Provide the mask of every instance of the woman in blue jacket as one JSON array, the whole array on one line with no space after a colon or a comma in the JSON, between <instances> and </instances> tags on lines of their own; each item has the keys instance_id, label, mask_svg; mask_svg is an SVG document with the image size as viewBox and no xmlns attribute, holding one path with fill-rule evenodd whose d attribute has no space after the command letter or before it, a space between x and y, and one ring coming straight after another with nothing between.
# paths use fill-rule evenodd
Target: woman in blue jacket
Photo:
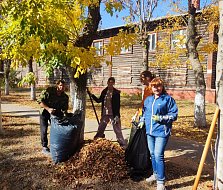
<instances>
[{"instance_id":1,"label":"woman in blue jacket","mask_svg":"<svg viewBox=\"0 0 223 190\"><path fill-rule=\"evenodd\" d=\"M153 175L146 179L147 182L157 181L157 190L164 190L166 189L164 184L165 180L165 174L164 155L164 151L171 133L172 124L177 118L178 113L178 109L175 100L171 96L167 94L165 90L163 81L159 78L155 78L151 81L150 85L152 89L153 95L146 98L143 108L143 115L138 126L141 127L145 124L149 151L150 151L152 163L153 171Z\"/></svg>"}]
</instances>

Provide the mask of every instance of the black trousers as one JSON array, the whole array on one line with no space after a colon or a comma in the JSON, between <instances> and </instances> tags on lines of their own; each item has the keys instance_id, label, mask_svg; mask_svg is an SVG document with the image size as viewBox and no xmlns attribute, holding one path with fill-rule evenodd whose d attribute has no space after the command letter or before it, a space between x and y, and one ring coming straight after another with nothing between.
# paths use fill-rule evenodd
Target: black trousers
<instances>
[{"instance_id":1,"label":"black trousers","mask_svg":"<svg viewBox=\"0 0 223 190\"><path fill-rule=\"evenodd\" d=\"M41 143L43 147L47 147L48 145L48 140L47 136L48 126L50 124L48 124L50 121L50 113L46 110L44 109L42 113L41 115L40 113L40 131L41 139Z\"/></svg>"}]
</instances>

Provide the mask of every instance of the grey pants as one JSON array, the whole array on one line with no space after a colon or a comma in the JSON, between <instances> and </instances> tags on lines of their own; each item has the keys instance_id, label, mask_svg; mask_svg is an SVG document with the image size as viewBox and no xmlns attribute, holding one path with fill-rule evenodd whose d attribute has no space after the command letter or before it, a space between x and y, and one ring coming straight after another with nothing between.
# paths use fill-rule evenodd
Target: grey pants
<instances>
[{"instance_id":1,"label":"grey pants","mask_svg":"<svg viewBox=\"0 0 223 190\"><path fill-rule=\"evenodd\" d=\"M121 146L125 146L123 147L127 146L127 144L125 140L124 139L121 129L121 121L119 117L118 119L115 123L114 118L112 115L103 115L101 119L99 125L97 133L94 138L94 139L99 138L103 138L105 136L104 133L106 127L109 121L111 121L113 128L114 131L116 135L116 138L118 142L120 145Z\"/></svg>"}]
</instances>

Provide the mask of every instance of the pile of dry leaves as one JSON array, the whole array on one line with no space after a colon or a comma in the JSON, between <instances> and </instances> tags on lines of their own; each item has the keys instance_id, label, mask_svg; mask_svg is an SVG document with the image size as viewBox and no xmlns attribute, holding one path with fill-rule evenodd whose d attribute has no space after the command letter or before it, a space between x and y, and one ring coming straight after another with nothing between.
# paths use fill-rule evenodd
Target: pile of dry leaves
<instances>
[{"instance_id":1,"label":"pile of dry leaves","mask_svg":"<svg viewBox=\"0 0 223 190\"><path fill-rule=\"evenodd\" d=\"M99 138L98 140L90 141L83 146L71 159L63 164L58 166L58 176L64 180L72 181L78 178L100 178L104 181L112 181L116 180L117 181L127 177L128 171L125 160L125 154L123 149L119 145L108 140Z\"/></svg>"}]
</instances>

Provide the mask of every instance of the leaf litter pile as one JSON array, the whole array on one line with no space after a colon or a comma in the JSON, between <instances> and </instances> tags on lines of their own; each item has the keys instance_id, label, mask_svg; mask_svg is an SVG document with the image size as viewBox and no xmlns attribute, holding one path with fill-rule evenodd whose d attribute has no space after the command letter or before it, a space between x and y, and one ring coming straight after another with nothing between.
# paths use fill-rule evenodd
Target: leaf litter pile
<instances>
[{"instance_id":1,"label":"leaf litter pile","mask_svg":"<svg viewBox=\"0 0 223 190\"><path fill-rule=\"evenodd\" d=\"M125 158L124 150L117 144L105 139L100 138L85 144L73 157L63 164L58 166L57 171L58 169L58 177L64 181L65 180L69 181L73 181L78 178L100 178L106 181L118 181L128 177L128 170L126 165Z\"/></svg>"}]
</instances>

